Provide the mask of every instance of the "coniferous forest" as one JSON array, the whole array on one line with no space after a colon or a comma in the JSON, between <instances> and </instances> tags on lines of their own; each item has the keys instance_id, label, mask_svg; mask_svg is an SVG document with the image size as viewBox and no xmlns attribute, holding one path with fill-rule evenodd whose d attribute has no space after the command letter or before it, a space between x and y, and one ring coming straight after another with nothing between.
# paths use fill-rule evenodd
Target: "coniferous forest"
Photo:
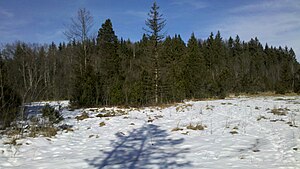
<instances>
[{"instance_id":1,"label":"coniferous forest","mask_svg":"<svg viewBox=\"0 0 300 169\"><path fill-rule=\"evenodd\" d=\"M249 93L254 93L270 91L282 94L289 92L300 93L300 67L292 48L271 46L267 44L261 44L258 38L254 37L248 41L241 41L239 36L226 38L222 37L220 32L211 33L207 39L199 39L192 33L188 41L184 42L179 34L170 36L163 32L167 22L159 12L159 7L154 3L145 22L145 33L138 42L134 42L117 37L110 19L105 20L99 29L97 37L90 37L91 23L93 19L87 9L80 9L65 33L69 43L50 44L44 45L19 42L5 45L1 51L0 69L1 119L5 121L11 121L19 111L18 107L23 103L44 100L56 100L67 99L71 101L72 105L78 107L116 105L129 105L136 106L175 102L179 102L186 99L217 98L225 98L228 94Z\"/></svg>"}]
</instances>

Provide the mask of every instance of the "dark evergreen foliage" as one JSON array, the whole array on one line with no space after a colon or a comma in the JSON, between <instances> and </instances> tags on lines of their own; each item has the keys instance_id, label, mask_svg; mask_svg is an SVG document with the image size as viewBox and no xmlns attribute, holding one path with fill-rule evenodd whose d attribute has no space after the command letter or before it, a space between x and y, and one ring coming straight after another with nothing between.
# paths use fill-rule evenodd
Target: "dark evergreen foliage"
<instances>
[{"instance_id":1,"label":"dark evergreen foliage","mask_svg":"<svg viewBox=\"0 0 300 169\"><path fill-rule=\"evenodd\" d=\"M165 25L165 21L158 12L159 7L155 3L151 9L146 24L149 29L138 42L131 42L130 40L118 39L114 32L111 20L107 19L100 28L96 39L86 39L82 41L72 41L66 44L61 42L57 47L54 43L42 46L34 44L27 44L19 42L6 46L1 53L6 65L6 77L1 77L6 81L2 87L4 91L1 100L10 100L11 107L17 108L9 112L16 113L21 99L16 93L20 93L24 101L30 101L60 99L70 99L72 104L79 107L110 105L147 105L161 103L177 102L186 99L198 99L210 97L223 98L230 93L254 93L270 91L279 93L300 92L300 67L293 50L286 47L275 47L267 44L263 46L256 37L247 42L241 41L239 36L224 39L218 31L214 36L213 32L206 40L197 39L193 33L186 44L179 35L168 36L164 39L161 31ZM3 112L0 119L4 118ZM10 109L6 105L4 109ZM1 103L2 107L7 104ZM156 95L158 100L156 103Z\"/></svg>"},{"instance_id":2,"label":"dark evergreen foliage","mask_svg":"<svg viewBox=\"0 0 300 169\"><path fill-rule=\"evenodd\" d=\"M147 46L150 48L150 52L148 56L150 60L151 61L149 65L151 70L150 77L152 85L151 88L152 89L151 94L153 98L155 104L157 104L162 101L163 90L161 72L161 67L164 63L161 62L161 56L159 52L161 46L161 42L164 38L164 34L161 32L165 26L166 24L166 20L162 17L163 15L159 13L159 7L155 1L148 14L148 17L145 23L148 28L149 29L144 29L147 33L148 39L149 37L150 46ZM160 102L159 100L160 97Z\"/></svg>"},{"instance_id":3,"label":"dark evergreen foliage","mask_svg":"<svg viewBox=\"0 0 300 169\"><path fill-rule=\"evenodd\" d=\"M8 77L9 76L8 71L7 62L2 57L2 55L0 55L0 128L3 128L11 126L11 123L17 119L20 114L20 108L22 100L21 101L21 97L15 90L14 91L10 85Z\"/></svg>"},{"instance_id":4,"label":"dark evergreen foliage","mask_svg":"<svg viewBox=\"0 0 300 169\"><path fill-rule=\"evenodd\" d=\"M52 107L48 104L46 104L41 111L42 111L42 115L44 118L48 118L49 122L54 123L59 123L62 119L63 121L63 118L59 111L57 110L53 107Z\"/></svg>"}]
</instances>

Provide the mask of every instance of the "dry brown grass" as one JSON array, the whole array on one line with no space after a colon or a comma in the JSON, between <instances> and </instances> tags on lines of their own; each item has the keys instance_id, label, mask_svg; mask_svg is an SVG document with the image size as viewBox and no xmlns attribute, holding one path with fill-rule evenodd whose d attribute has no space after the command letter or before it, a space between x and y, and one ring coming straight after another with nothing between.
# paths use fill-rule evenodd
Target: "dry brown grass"
<instances>
[{"instance_id":1,"label":"dry brown grass","mask_svg":"<svg viewBox=\"0 0 300 169\"><path fill-rule=\"evenodd\" d=\"M105 122L100 122L99 125L101 127L105 126L106 125Z\"/></svg>"},{"instance_id":2,"label":"dry brown grass","mask_svg":"<svg viewBox=\"0 0 300 169\"><path fill-rule=\"evenodd\" d=\"M187 127L187 129L196 130L204 130L205 128L206 127L200 124L195 125L195 126L190 123Z\"/></svg>"},{"instance_id":3,"label":"dry brown grass","mask_svg":"<svg viewBox=\"0 0 300 169\"><path fill-rule=\"evenodd\" d=\"M283 109L281 108L277 109L275 108L271 110L271 114L272 113L275 115L283 116L287 115L287 113L288 109Z\"/></svg>"},{"instance_id":4,"label":"dry brown grass","mask_svg":"<svg viewBox=\"0 0 300 169\"><path fill-rule=\"evenodd\" d=\"M31 137L36 137L40 135L43 135L45 137L51 137L56 135L58 130L56 127L52 126L42 126L38 127L31 127L30 132L28 136Z\"/></svg>"},{"instance_id":5,"label":"dry brown grass","mask_svg":"<svg viewBox=\"0 0 300 169\"><path fill-rule=\"evenodd\" d=\"M190 133L187 131L180 134L187 135Z\"/></svg>"},{"instance_id":6,"label":"dry brown grass","mask_svg":"<svg viewBox=\"0 0 300 169\"><path fill-rule=\"evenodd\" d=\"M234 94L231 94L228 96L233 97L241 96L254 97L260 97L264 96L269 97L278 97L283 96L281 97L288 96L298 96L298 94L296 93L292 93L294 92L287 93L283 95L284 94L277 94L274 92L261 92L253 94L247 93L239 93L238 95Z\"/></svg>"},{"instance_id":7,"label":"dry brown grass","mask_svg":"<svg viewBox=\"0 0 300 169\"><path fill-rule=\"evenodd\" d=\"M181 104L183 105L178 105L176 108L176 112L185 112L185 111L190 109L193 105L191 104Z\"/></svg>"},{"instance_id":8,"label":"dry brown grass","mask_svg":"<svg viewBox=\"0 0 300 169\"><path fill-rule=\"evenodd\" d=\"M12 137L19 136L21 133L21 129L12 129L8 130L4 132L8 137Z\"/></svg>"},{"instance_id":9,"label":"dry brown grass","mask_svg":"<svg viewBox=\"0 0 300 169\"><path fill-rule=\"evenodd\" d=\"M257 117L257 121L259 121L263 119L268 119L264 116L261 115Z\"/></svg>"},{"instance_id":10,"label":"dry brown grass","mask_svg":"<svg viewBox=\"0 0 300 169\"><path fill-rule=\"evenodd\" d=\"M234 130L229 132L229 133L233 135L236 134L238 134L238 132Z\"/></svg>"},{"instance_id":11,"label":"dry brown grass","mask_svg":"<svg viewBox=\"0 0 300 169\"><path fill-rule=\"evenodd\" d=\"M70 128L69 128L65 129L66 134L67 133L70 132L74 132L74 129Z\"/></svg>"},{"instance_id":12,"label":"dry brown grass","mask_svg":"<svg viewBox=\"0 0 300 169\"><path fill-rule=\"evenodd\" d=\"M95 116L98 117L102 118L105 117L113 117L117 116L128 115L128 113L126 111L122 110L104 110L103 109L104 113L100 113L97 115Z\"/></svg>"},{"instance_id":13,"label":"dry brown grass","mask_svg":"<svg viewBox=\"0 0 300 169\"><path fill-rule=\"evenodd\" d=\"M163 115L155 115L154 118L156 119L163 118Z\"/></svg>"},{"instance_id":14,"label":"dry brown grass","mask_svg":"<svg viewBox=\"0 0 300 169\"><path fill-rule=\"evenodd\" d=\"M79 116L74 117L79 121L79 120L83 120L89 118L88 112L87 114L85 111Z\"/></svg>"},{"instance_id":15,"label":"dry brown grass","mask_svg":"<svg viewBox=\"0 0 300 169\"><path fill-rule=\"evenodd\" d=\"M20 138L15 136L11 138L9 138L11 139L2 143L5 145L9 144L10 145L15 145L13 146L17 145L17 140Z\"/></svg>"},{"instance_id":16,"label":"dry brown grass","mask_svg":"<svg viewBox=\"0 0 300 169\"><path fill-rule=\"evenodd\" d=\"M172 132L175 131L182 131L184 129L177 127L176 127L171 130Z\"/></svg>"}]
</instances>

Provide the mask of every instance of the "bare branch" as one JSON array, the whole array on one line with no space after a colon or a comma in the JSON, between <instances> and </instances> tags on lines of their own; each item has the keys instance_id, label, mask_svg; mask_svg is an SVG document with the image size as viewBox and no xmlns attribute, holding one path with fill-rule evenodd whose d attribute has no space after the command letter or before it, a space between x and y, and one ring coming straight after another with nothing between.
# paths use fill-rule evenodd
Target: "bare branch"
<instances>
[{"instance_id":1,"label":"bare branch","mask_svg":"<svg viewBox=\"0 0 300 169\"><path fill-rule=\"evenodd\" d=\"M93 18L90 13L90 12L83 8L84 9L79 9L77 13L77 17L71 18L71 24L66 26L67 28L64 34L69 41L75 40L76 41L80 41L82 42L88 40L89 34L93 25Z\"/></svg>"}]
</instances>

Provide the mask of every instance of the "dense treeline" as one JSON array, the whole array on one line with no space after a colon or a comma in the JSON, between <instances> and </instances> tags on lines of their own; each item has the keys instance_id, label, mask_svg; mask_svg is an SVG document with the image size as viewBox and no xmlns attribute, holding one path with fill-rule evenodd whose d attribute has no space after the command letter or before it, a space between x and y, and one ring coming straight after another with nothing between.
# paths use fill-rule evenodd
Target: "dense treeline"
<instances>
[{"instance_id":1,"label":"dense treeline","mask_svg":"<svg viewBox=\"0 0 300 169\"><path fill-rule=\"evenodd\" d=\"M193 33L186 44L179 35L165 37L159 34L165 24L165 22L157 12L158 7L153 5L147 21L151 34L144 34L140 41L134 42L118 38L114 32L111 20L107 19L102 25L96 38L88 38L87 32L83 32L79 39L73 38L69 32L71 42L57 44L41 45L18 42L6 45L1 51L0 87L1 91L1 112L11 112L16 113L16 109L5 109L10 105L14 107L26 102L41 100L52 100L69 99L74 106L128 105L144 105L160 103L177 102L186 99L198 99L210 97L224 97L230 93L253 93L269 91L274 91L278 93L295 92L300 92L300 67L293 50L287 47L277 47L261 44L256 37L247 42L240 40L239 36L222 39L220 32L211 35L206 39L197 39ZM82 10L78 14L90 20L86 11ZM9 118L8 114L2 113L0 119ZM77 29L82 32L87 29ZM161 21L156 23L152 20Z\"/></svg>"},{"instance_id":2,"label":"dense treeline","mask_svg":"<svg viewBox=\"0 0 300 169\"><path fill-rule=\"evenodd\" d=\"M19 93L25 101L39 100L70 99L74 104L82 106L101 105L118 105L122 104L137 105L154 104L154 81L152 70L151 44L150 39L145 36L138 42L133 43L128 40L118 40L112 29L110 20L107 20L99 32L98 38L87 41L87 62L81 57L83 53L82 42L73 42L66 44L40 46L18 42L7 46L2 51L1 65L1 70L5 69L7 85ZM159 103L180 101L184 99L214 97L223 97L230 93L252 93L268 91L275 91L279 93L292 92L299 92L299 65L295 58L295 54L292 49L262 45L256 37L248 42L241 42L238 36L224 41L219 32L215 36L211 34L207 40L198 40L193 33L186 45L178 34L173 37L167 36L159 45L159 68L161 75L159 81Z\"/></svg>"}]
</instances>

